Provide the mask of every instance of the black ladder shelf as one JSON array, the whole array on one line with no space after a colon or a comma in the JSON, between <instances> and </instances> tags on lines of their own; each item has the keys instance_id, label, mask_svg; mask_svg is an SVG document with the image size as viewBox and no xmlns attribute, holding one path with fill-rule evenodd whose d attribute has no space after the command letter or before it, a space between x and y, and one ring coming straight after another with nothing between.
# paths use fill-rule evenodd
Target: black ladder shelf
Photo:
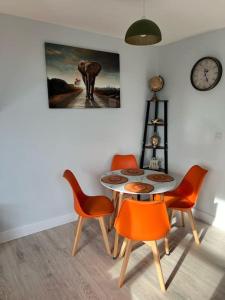
<instances>
[{"instance_id":1,"label":"black ladder shelf","mask_svg":"<svg viewBox=\"0 0 225 300\"><path fill-rule=\"evenodd\" d=\"M147 107L145 121L144 133L142 147L142 151L140 163L140 168L146 169L150 169L149 167L144 165L146 156L146 150L151 148L152 152L152 156L149 158L156 157L157 150L163 151L164 155L163 159L164 167L161 166L161 168L155 171L159 171L163 172L168 173L168 146L167 125L168 127L167 120L167 116L168 100L147 100ZM153 132L151 133L157 133L158 135L158 127L163 127L164 144L161 146L154 147L148 143L147 144L148 132L148 128L153 128ZM163 106L163 123L151 123L150 115L151 111L151 107L152 107L154 115L154 119L157 119L159 114L159 105L162 104Z\"/></svg>"}]
</instances>

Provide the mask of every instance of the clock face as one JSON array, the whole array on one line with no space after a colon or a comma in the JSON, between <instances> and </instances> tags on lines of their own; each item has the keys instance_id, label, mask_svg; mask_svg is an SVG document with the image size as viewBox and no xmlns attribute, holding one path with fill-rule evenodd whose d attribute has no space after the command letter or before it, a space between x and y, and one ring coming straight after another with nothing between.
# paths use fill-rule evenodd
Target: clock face
<instances>
[{"instance_id":1,"label":"clock face","mask_svg":"<svg viewBox=\"0 0 225 300\"><path fill-rule=\"evenodd\" d=\"M196 63L193 67L191 73L191 82L192 84L197 90L204 91L210 90L216 86L220 80L222 75L222 66L220 62L216 58L210 57L205 57L196 62Z\"/></svg>"}]
</instances>

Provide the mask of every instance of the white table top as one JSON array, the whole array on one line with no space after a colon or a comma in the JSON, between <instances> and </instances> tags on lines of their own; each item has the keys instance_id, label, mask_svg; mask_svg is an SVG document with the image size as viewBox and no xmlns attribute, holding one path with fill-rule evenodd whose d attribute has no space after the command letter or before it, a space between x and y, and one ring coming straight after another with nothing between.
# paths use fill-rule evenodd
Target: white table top
<instances>
[{"instance_id":1,"label":"white table top","mask_svg":"<svg viewBox=\"0 0 225 300\"><path fill-rule=\"evenodd\" d=\"M124 188L127 183L134 182L139 182L146 183L150 184L154 186L154 188L151 192L147 193L141 193L141 194L145 195L156 194L161 194L174 189L176 185L176 180L174 179L173 181L167 182L158 182L152 181L146 178L147 175L152 174L159 174L159 171L145 170L143 175L135 176L122 175L121 170L115 170L117 171L112 171L104 173L101 177L102 178L109 175L120 175L128 178L128 181L124 183L120 184L111 184L103 182L100 180L101 184L107 188L116 191L120 193L133 194L138 194L140 193L131 192L128 191Z\"/></svg>"}]
</instances>

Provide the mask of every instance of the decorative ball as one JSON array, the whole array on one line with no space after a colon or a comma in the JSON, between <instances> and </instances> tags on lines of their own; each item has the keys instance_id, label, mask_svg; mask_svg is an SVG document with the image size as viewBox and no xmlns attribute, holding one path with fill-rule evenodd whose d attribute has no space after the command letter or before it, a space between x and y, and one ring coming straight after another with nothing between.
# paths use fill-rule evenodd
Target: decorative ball
<instances>
[{"instance_id":1,"label":"decorative ball","mask_svg":"<svg viewBox=\"0 0 225 300\"><path fill-rule=\"evenodd\" d=\"M164 81L162 77L160 76L155 76L151 78L150 81L150 85L151 91L156 92L160 91L163 87L164 85Z\"/></svg>"}]
</instances>

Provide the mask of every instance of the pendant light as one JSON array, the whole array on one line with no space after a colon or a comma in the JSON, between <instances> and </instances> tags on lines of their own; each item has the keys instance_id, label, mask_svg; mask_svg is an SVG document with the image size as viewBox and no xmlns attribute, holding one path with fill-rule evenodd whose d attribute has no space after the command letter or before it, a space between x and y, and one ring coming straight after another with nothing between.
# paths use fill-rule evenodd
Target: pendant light
<instances>
[{"instance_id":1,"label":"pendant light","mask_svg":"<svg viewBox=\"0 0 225 300\"><path fill-rule=\"evenodd\" d=\"M133 23L128 29L126 33L125 40L126 43L134 45L152 45L157 43L161 41L162 39L161 33L160 29L157 24L150 20L146 19L145 14L145 0L143 0L143 18Z\"/></svg>"}]
</instances>

